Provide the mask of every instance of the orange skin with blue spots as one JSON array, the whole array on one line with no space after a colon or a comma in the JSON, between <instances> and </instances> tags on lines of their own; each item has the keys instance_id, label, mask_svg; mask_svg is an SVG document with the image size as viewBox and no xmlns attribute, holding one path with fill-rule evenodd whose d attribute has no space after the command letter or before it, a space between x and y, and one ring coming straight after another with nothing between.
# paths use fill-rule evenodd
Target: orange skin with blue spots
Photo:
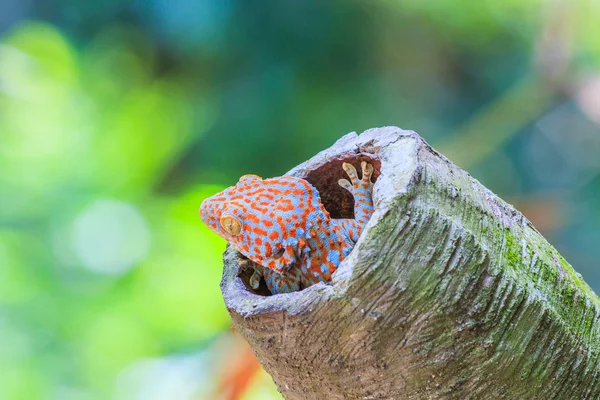
<instances>
[{"instance_id":1,"label":"orange skin with blue spots","mask_svg":"<svg viewBox=\"0 0 600 400\"><path fill-rule=\"evenodd\" d=\"M317 190L304 179L287 176L263 179L255 175L243 175L237 184L203 201L200 208L201 219L208 227L226 240L236 249L257 265L251 284L255 289L262 274L271 293L276 294L297 291L319 282L328 282L342 260L348 256L373 212L371 177L374 169L369 163L361 162L362 178L351 164L344 163L343 167L349 178L340 180L339 184L354 196L354 219L332 219L322 204Z\"/></svg>"}]
</instances>

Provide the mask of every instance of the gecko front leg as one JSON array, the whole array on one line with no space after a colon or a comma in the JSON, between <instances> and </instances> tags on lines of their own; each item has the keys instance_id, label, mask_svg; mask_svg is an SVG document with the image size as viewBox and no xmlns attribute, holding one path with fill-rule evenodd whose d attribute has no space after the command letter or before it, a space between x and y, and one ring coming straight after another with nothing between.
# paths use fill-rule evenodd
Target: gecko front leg
<instances>
[{"instance_id":1,"label":"gecko front leg","mask_svg":"<svg viewBox=\"0 0 600 400\"><path fill-rule=\"evenodd\" d=\"M339 225L346 229L353 241L357 241L364 227L372 216L374 209L372 194L373 183L371 182L371 178L373 171L373 166L365 161L361 161L362 177L358 178L358 173L353 165L348 163L343 163L342 167L347 173L350 180L342 179L338 180L339 185L350 192L353 196L354 200L354 219L345 219L336 221Z\"/></svg>"}]
</instances>

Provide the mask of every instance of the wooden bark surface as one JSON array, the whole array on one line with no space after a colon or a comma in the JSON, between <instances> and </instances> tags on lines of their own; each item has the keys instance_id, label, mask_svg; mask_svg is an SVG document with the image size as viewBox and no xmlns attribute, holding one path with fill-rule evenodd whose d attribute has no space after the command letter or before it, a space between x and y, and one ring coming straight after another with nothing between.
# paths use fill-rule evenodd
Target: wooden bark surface
<instances>
[{"instance_id":1,"label":"wooden bark surface","mask_svg":"<svg viewBox=\"0 0 600 400\"><path fill-rule=\"evenodd\" d=\"M290 175L306 178L317 186L331 209L341 204L332 177L341 162L376 157L379 176L374 188L375 213L350 256L341 265L330 284L319 284L295 293L264 297L251 291L237 265L238 254L230 248L226 251L222 291L236 329L243 335L286 399L599 399L599 299L576 272L536 230L525 217L425 143L416 133L388 127L369 130L360 135L347 134L331 147L291 171Z\"/></svg>"}]
</instances>

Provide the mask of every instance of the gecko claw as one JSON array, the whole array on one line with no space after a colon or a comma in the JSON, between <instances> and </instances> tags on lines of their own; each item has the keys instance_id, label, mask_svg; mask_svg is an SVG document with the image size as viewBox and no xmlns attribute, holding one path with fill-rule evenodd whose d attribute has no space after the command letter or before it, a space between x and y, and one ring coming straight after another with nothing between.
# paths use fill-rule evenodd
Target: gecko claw
<instances>
[{"instance_id":1,"label":"gecko claw","mask_svg":"<svg viewBox=\"0 0 600 400\"><path fill-rule=\"evenodd\" d=\"M247 259L239 258L238 261L238 265L239 269L243 269L247 267L250 263L251 261Z\"/></svg>"},{"instance_id":2,"label":"gecko claw","mask_svg":"<svg viewBox=\"0 0 600 400\"><path fill-rule=\"evenodd\" d=\"M252 275L249 280L249 283L252 289L257 290L258 290L260 285L260 281L262 277L262 273L255 269Z\"/></svg>"},{"instance_id":3,"label":"gecko claw","mask_svg":"<svg viewBox=\"0 0 600 400\"><path fill-rule=\"evenodd\" d=\"M353 181L358 180L358 176L357 172L355 168L352 164L344 162L342 165L343 169L345 170L349 177L352 182L355 182Z\"/></svg>"},{"instance_id":4,"label":"gecko claw","mask_svg":"<svg viewBox=\"0 0 600 400\"><path fill-rule=\"evenodd\" d=\"M373 171L373 166L365 161L361 161L362 177L362 181L366 183L371 184L371 179Z\"/></svg>"}]
</instances>

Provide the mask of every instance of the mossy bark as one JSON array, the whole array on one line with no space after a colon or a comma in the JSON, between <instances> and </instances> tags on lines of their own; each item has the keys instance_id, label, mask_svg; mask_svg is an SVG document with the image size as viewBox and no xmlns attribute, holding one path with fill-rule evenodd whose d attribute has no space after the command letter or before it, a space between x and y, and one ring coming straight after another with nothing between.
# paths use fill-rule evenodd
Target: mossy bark
<instances>
[{"instance_id":1,"label":"mossy bark","mask_svg":"<svg viewBox=\"0 0 600 400\"><path fill-rule=\"evenodd\" d=\"M425 143L416 133L388 127L345 136L334 145L291 171L290 175L312 179L321 192L337 191L331 184L324 184L313 171L331 171L330 166L367 157L377 159L379 176L374 188L375 213L349 257L341 265L330 284L319 284L299 292L265 297L251 291L238 270L238 254L230 248L226 251L222 291L236 329L243 335L286 399L595 399L600 396L599 361L599 300L581 277L536 230L525 217Z\"/></svg>"}]
</instances>

